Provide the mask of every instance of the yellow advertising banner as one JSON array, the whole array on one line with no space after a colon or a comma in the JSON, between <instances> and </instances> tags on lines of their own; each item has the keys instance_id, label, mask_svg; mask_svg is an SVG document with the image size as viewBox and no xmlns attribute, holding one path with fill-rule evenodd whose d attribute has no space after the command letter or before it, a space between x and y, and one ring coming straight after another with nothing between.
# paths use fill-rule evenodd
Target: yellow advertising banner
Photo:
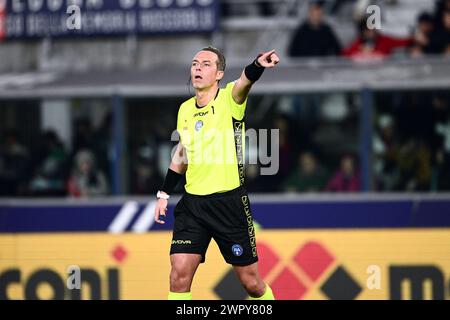
<instances>
[{"instance_id":1,"label":"yellow advertising banner","mask_svg":"<svg viewBox=\"0 0 450 320\"><path fill-rule=\"evenodd\" d=\"M257 233L260 271L266 282L270 284L277 299L450 299L450 229L355 229L349 230L262 230ZM171 239L171 232L153 232L144 234L73 233L53 234L17 234L0 235L0 299L166 299L169 287L170 260L168 255ZM216 244L212 240L204 263L198 269L192 289L194 299L245 299L246 295L234 274L232 267L225 263ZM81 291L75 288L77 273L81 276Z\"/></svg>"}]
</instances>

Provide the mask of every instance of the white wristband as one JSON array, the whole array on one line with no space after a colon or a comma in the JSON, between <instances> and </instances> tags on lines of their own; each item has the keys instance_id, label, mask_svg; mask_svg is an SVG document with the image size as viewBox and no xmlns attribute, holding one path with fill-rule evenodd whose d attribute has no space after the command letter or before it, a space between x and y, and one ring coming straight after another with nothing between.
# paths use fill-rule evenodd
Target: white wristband
<instances>
[{"instance_id":1,"label":"white wristband","mask_svg":"<svg viewBox=\"0 0 450 320\"><path fill-rule=\"evenodd\" d=\"M171 197L170 196L166 194L161 192L162 191L158 191L156 196L157 196L158 199L162 199L167 200Z\"/></svg>"}]
</instances>

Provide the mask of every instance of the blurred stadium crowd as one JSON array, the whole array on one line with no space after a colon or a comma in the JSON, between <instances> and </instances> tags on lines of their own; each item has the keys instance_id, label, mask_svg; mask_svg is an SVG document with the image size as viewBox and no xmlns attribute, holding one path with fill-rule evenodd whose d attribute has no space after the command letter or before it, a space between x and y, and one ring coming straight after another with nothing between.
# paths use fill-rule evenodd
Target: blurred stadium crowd
<instances>
[{"instance_id":1,"label":"blurred stadium crowd","mask_svg":"<svg viewBox=\"0 0 450 320\"><path fill-rule=\"evenodd\" d=\"M262 118L253 114L252 105L256 105L262 97L250 97L248 111L248 128L276 128L280 130L280 170L276 176L260 176L257 165L247 165L247 184L250 192L358 192L361 188L357 148L359 96L352 93L333 93L328 95L316 94L279 96ZM376 191L450 191L450 92L430 91L381 92L375 93L375 109L372 168L374 177L372 189ZM107 112L95 125L89 118L81 116L74 119L72 141L69 147L63 143L57 132L50 130L44 132L34 131L25 139L18 127L0 129L0 196L91 196L106 195L111 192L111 172L108 158L111 141L111 114ZM306 16L292 34L284 55L294 58L324 58L339 56L358 62L386 59L392 56L418 59L427 55L450 56L450 0L439 0L417 15L416 23L408 36L398 37L386 34L381 30L367 29L366 18L353 9L369 3L369 1L311 1ZM168 138L175 127L177 108L184 98L163 101L135 99L127 100L127 124L131 133L126 139L129 150L128 194L150 194L156 192L162 181L172 143ZM252 15L269 16L275 14L273 1L252 2L247 6L232 1L222 4L221 13L224 17ZM327 16L336 15L350 7L356 37L344 44L336 34L335 26L328 23ZM8 113L0 108L0 117L6 117ZM160 108L169 104L172 108ZM385 1L393 5L396 1Z\"/></svg>"}]
</instances>

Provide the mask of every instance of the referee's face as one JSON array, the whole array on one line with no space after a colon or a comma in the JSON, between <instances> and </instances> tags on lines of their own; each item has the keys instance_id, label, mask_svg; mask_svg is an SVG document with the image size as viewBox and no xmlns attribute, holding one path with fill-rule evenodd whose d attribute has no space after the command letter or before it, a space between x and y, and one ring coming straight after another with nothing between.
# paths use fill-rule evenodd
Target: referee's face
<instances>
[{"instance_id":1,"label":"referee's face","mask_svg":"<svg viewBox=\"0 0 450 320\"><path fill-rule=\"evenodd\" d=\"M216 54L212 52L208 51L199 51L193 59L191 67L191 76L193 87L196 89L206 89L211 87L215 85L223 76L223 71L218 71L217 66L218 58Z\"/></svg>"}]
</instances>

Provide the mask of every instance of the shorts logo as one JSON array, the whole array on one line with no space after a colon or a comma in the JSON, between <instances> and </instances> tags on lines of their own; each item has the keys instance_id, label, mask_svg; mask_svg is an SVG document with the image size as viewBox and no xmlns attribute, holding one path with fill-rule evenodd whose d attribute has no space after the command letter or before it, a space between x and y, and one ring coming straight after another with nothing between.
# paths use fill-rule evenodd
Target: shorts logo
<instances>
[{"instance_id":1,"label":"shorts logo","mask_svg":"<svg viewBox=\"0 0 450 320\"><path fill-rule=\"evenodd\" d=\"M191 240L172 240L172 244L182 245L191 244L192 244Z\"/></svg>"},{"instance_id":2,"label":"shorts logo","mask_svg":"<svg viewBox=\"0 0 450 320\"><path fill-rule=\"evenodd\" d=\"M202 120L198 120L195 125L195 130L198 131L203 127L203 122Z\"/></svg>"},{"instance_id":3,"label":"shorts logo","mask_svg":"<svg viewBox=\"0 0 450 320\"><path fill-rule=\"evenodd\" d=\"M241 256L243 252L243 248L238 244L234 244L232 247L232 251L235 256Z\"/></svg>"}]
</instances>

